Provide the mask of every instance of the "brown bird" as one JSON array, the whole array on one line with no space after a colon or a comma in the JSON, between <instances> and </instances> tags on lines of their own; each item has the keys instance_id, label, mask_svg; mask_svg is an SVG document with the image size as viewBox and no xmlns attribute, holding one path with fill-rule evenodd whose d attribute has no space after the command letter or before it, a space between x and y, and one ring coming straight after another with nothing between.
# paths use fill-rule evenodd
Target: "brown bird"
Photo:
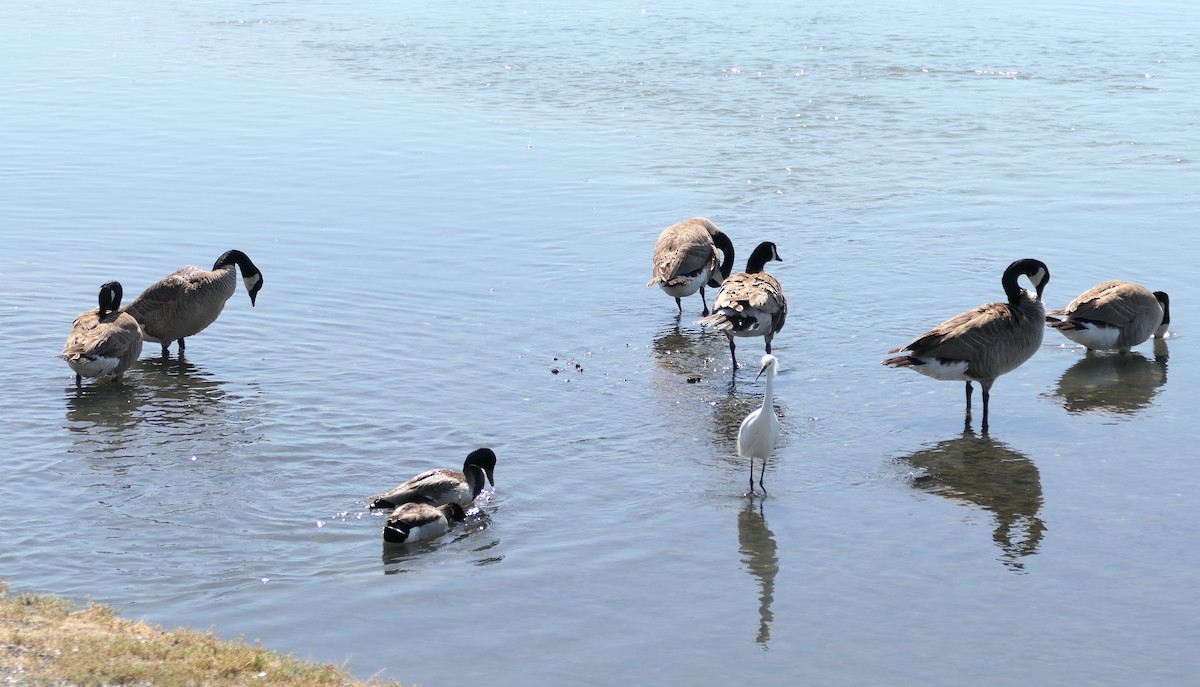
<instances>
[{"instance_id":1,"label":"brown bird","mask_svg":"<svg viewBox=\"0 0 1200 687\"><path fill-rule=\"evenodd\" d=\"M1084 292L1065 308L1048 312L1046 318L1047 324L1071 340L1091 350L1118 349L1122 354L1151 337L1165 338L1170 320L1168 295L1161 291L1152 292L1145 287L1131 282L1114 280L1102 283Z\"/></svg>"},{"instance_id":2,"label":"brown bird","mask_svg":"<svg viewBox=\"0 0 1200 687\"><path fill-rule=\"evenodd\" d=\"M185 350L185 338L199 333L215 321L222 311L226 302L236 291L236 267L240 268L243 282L248 292L253 307L264 282L262 274L250 259L241 251L231 250L221 254L210 271L189 264L149 287L124 309L142 325L146 341L161 343L163 355L167 355L170 342L177 341L180 354Z\"/></svg>"},{"instance_id":3,"label":"brown bird","mask_svg":"<svg viewBox=\"0 0 1200 687\"><path fill-rule=\"evenodd\" d=\"M763 337L765 341L765 351L770 354L772 338L784 327L787 314L787 303L780 281L763 271L767 261L782 261L773 242L762 242L754 249L748 260L745 272L732 275L725 279L716 297L712 314L696 322L702 326L711 326L727 335L733 368L737 369L734 337Z\"/></svg>"},{"instance_id":4,"label":"brown bird","mask_svg":"<svg viewBox=\"0 0 1200 687\"><path fill-rule=\"evenodd\" d=\"M702 316L709 315L704 286L719 287L724 279L731 273L734 259L734 248L728 236L706 218L693 218L676 223L663 231L657 241L653 257L653 277L646 286L660 286L665 293L675 298L679 312L682 313L681 298L700 292L703 307ZM718 254L722 260L718 264Z\"/></svg>"},{"instance_id":5,"label":"brown bird","mask_svg":"<svg viewBox=\"0 0 1200 687\"><path fill-rule=\"evenodd\" d=\"M451 522L465 521L466 515L462 507L456 503L445 504L437 507L423 502L412 502L400 505L388 517L382 533L386 543L412 543L438 537L449 531Z\"/></svg>"},{"instance_id":6,"label":"brown bird","mask_svg":"<svg viewBox=\"0 0 1200 687\"><path fill-rule=\"evenodd\" d=\"M1001 280L1008 301L988 304L951 318L902 347L892 349L889 354L908 350L909 354L886 359L882 364L894 367L907 367L935 379L966 382L966 422L970 423L971 413L972 381L978 382L983 392L983 412L982 431L987 432L990 389L996 378L1019 367L1036 352L1043 339L1045 312L1041 297L1050 276L1046 264L1034 259L1023 259L1009 264ZM1017 279L1023 275L1029 278L1035 289L1032 293L1021 288Z\"/></svg>"},{"instance_id":7,"label":"brown bird","mask_svg":"<svg viewBox=\"0 0 1200 687\"><path fill-rule=\"evenodd\" d=\"M80 314L74 321L72 330L60 355L76 374L76 384L80 385L83 377L95 378L109 376L116 380L136 361L142 349L143 339L139 324L132 316L119 311L123 292L121 284L116 281L110 281L101 286L99 293L99 308Z\"/></svg>"},{"instance_id":8,"label":"brown bird","mask_svg":"<svg viewBox=\"0 0 1200 687\"><path fill-rule=\"evenodd\" d=\"M463 507L469 506L482 490L485 479L494 486L495 453L490 448L480 448L470 453L464 462L462 472L446 468L436 468L416 475L388 492L370 497L366 500L370 508L393 508L409 502L425 502L436 506L454 502Z\"/></svg>"}]
</instances>

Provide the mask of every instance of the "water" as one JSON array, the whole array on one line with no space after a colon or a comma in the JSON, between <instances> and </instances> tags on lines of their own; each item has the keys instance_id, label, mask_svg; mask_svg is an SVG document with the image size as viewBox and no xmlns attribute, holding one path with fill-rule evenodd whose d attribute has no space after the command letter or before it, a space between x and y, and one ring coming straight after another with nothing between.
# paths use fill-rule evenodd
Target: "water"
<instances>
[{"instance_id":1,"label":"water","mask_svg":"<svg viewBox=\"0 0 1200 687\"><path fill-rule=\"evenodd\" d=\"M1197 475L1187 450L1199 386L1190 360L1200 156L1198 10L1187 3L831 4L611 3L589 8L549 4L195 3L164 8L117 0L81 6L50 1L11 7L1 42L0 177L4 416L7 477L0 486L0 577L17 587L112 603L125 615L259 639L272 648L420 684L701 683L957 685L967 678L994 684L1189 684L1196 670ZM879 366L886 351L951 315L1000 297L1000 271L1027 255L1050 265L1047 305L1058 307L1104 278L1128 278L1172 293L1176 337L1127 357L1087 358L1051 331L1039 355L995 384L989 437L962 431L962 387ZM750 369L731 374L724 339L698 330L694 297L677 320L672 300L645 287L655 235L670 223L699 214L731 234L742 262L757 241L776 240L792 315L773 347L785 365L777 384L784 436L765 476L770 498L750 501L732 439L763 390ZM105 279L121 279L129 296L183 264L207 265L234 246L251 255L267 279L254 309L240 288L217 323L164 362L150 344L123 386L75 384L56 352ZM361 500L431 465L454 465L481 444L498 452L497 487L466 529L409 553L383 550L380 519ZM743 341L743 362L762 349Z\"/></svg>"}]
</instances>

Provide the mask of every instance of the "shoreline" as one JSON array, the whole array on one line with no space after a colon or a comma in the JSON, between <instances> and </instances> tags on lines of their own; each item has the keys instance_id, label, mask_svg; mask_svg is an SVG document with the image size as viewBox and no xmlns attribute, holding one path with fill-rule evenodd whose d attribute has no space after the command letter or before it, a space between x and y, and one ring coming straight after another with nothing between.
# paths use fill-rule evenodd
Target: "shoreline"
<instances>
[{"instance_id":1,"label":"shoreline","mask_svg":"<svg viewBox=\"0 0 1200 687\"><path fill-rule=\"evenodd\" d=\"M396 681L357 680L344 665L306 661L238 639L225 641L211 632L198 632L187 628L168 629L150 623L122 618L109 606L90 603L83 605L54 596L34 593L14 593L6 583L0 581L0 685L7 687L82 687L96 685L136 685L162 687L221 687L250 684L265 687L401 687Z\"/></svg>"}]
</instances>

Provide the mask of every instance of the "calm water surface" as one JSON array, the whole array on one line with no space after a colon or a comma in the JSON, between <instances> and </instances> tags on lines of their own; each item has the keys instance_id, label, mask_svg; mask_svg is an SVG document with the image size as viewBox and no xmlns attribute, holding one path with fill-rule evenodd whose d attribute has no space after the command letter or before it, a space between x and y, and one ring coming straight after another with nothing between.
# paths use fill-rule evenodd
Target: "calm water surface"
<instances>
[{"instance_id":1,"label":"calm water surface","mask_svg":"<svg viewBox=\"0 0 1200 687\"><path fill-rule=\"evenodd\" d=\"M192 2L180 7L113 1L83 4L41 1L10 7L0 43L0 205L5 478L0 484L0 577L14 586L115 604L125 615L259 639L270 647L414 683L503 685L624 683L1182 685L1194 680L1200 480L1189 448L1200 394L1192 349L1200 175L1200 10L1188 3L806 3L429 4ZM1087 356L1050 331L1039 355L995 384L989 437L962 428L962 387L879 366L886 351L959 311L1001 298L1000 271L1027 255L1050 265L1047 305L1057 308L1104 278L1128 278L1172 293L1176 337L1126 356ZM757 241L775 240L792 315L776 342L783 438L766 474L769 498L748 500L733 437L763 391L752 370L730 371L724 338L699 330L696 298L678 318L672 300L645 287L656 233L681 218L708 216L734 238L740 267ZM267 280L254 309L240 288L217 323L189 342L186 357L161 359L151 344L123 385L75 384L58 354L74 316L94 305L99 284L119 278L129 296L184 264L207 265L234 246L251 255ZM455 465L480 444L498 451L497 485L465 529L413 551L387 551L363 499L431 465ZM753 362L762 344L738 347Z\"/></svg>"}]
</instances>

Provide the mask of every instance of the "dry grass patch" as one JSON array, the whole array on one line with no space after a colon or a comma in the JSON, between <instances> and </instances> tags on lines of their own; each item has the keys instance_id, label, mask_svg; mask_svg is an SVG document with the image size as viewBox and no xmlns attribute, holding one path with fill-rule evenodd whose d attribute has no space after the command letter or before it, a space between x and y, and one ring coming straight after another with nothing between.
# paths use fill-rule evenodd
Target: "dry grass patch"
<instances>
[{"instance_id":1,"label":"dry grass patch","mask_svg":"<svg viewBox=\"0 0 1200 687\"><path fill-rule=\"evenodd\" d=\"M39 595L11 595L0 582L0 681L32 687L114 685L169 687L227 687L251 685L257 687L397 687L396 682L362 682L353 678L344 667L298 661L292 657L240 641L222 641L211 633L200 633L185 629L169 631L150 624L119 618L110 607L90 604L83 608L54 597Z\"/></svg>"}]
</instances>

